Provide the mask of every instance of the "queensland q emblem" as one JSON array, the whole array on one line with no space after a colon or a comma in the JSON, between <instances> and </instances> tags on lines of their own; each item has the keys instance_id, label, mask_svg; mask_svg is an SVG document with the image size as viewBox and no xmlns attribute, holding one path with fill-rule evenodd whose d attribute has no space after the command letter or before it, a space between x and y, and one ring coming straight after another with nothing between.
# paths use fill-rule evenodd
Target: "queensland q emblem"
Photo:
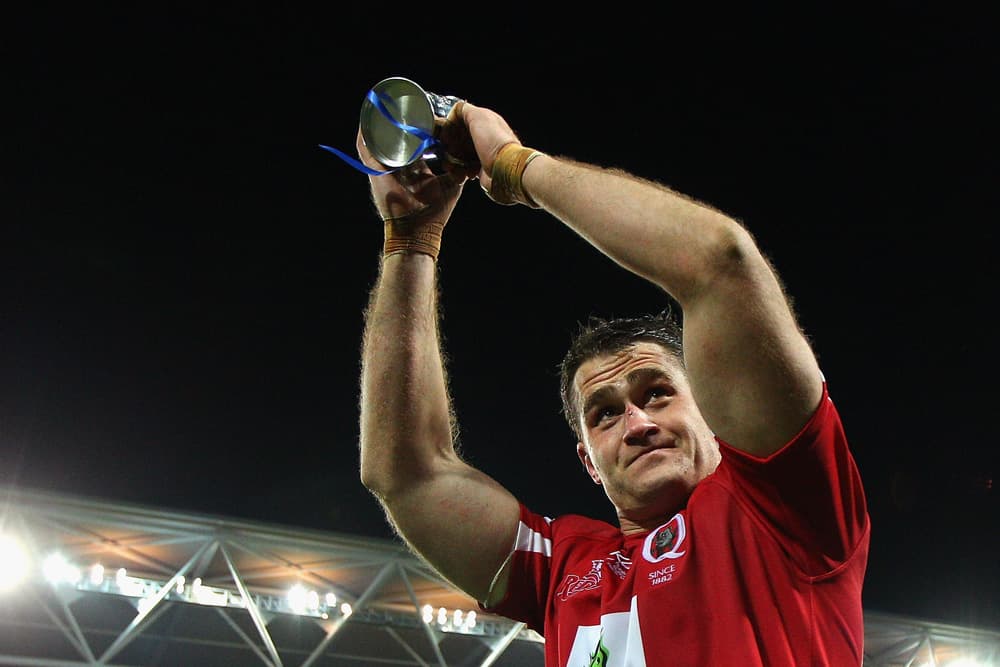
<instances>
[{"instance_id":1,"label":"queensland q emblem","mask_svg":"<svg viewBox=\"0 0 1000 667\"><path fill-rule=\"evenodd\" d=\"M683 515L677 514L664 524L645 537L643 548L643 556L646 561L655 563L667 559L675 559L683 556L686 552L680 550L686 536L686 529Z\"/></svg>"}]
</instances>

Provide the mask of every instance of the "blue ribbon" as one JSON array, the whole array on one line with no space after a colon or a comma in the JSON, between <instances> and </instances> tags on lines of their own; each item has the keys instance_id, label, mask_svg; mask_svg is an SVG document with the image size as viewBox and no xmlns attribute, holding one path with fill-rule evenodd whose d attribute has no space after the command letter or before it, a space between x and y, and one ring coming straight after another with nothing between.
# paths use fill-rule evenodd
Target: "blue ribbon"
<instances>
[{"instance_id":1,"label":"blue ribbon","mask_svg":"<svg viewBox=\"0 0 1000 667\"><path fill-rule=\"evenodd\" d=\"M374 90L368 90L367 99L394 125L405 132L415 136L422 140L420 144L407 161L407 165L413 162L439 142L430 134L421 128L409 125L398 121L387 107L386 103L398 109L395 101L381 94L377 94ZM392 173L403 167L395 168L383 171L372 169L358 160L333 147L319 144L319 147L332 153L359 171L370 175L379 176Z\"/></svg>"}]
</instances>

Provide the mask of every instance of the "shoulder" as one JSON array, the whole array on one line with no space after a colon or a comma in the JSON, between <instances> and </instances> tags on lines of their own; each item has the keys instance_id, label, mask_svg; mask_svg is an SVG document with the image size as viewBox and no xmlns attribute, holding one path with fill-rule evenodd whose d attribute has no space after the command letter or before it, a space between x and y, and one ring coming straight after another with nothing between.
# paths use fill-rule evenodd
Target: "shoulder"
<instances>
[{"instance_id":1,"label":"shoulder","mask_svg":"<svg viewBox=\"0 0 1000 667\"><path fill-rule=\"evenodd\" d=\"M554 548L571 548L575 544L585 548L612 543L618 543L622 541L623 535L618 527L604 521L576 514L561 515L551 522L551 537Z\"/></svg>"},{"instance_id":2,"label":"shoulder","mask_svg":"<svg viewBox=\"0 0 1000 667\"><path fill-rule=\"evenodd\" d=\"M619 528L605 521L577 514L565 514L551 518L535 513L522 505L521 515L520 542L533 535L535 539L543 539L553 546L565 543L605 543L609 541L618 541L623 537Z\"/></svg>"},{"instance_id":3,"label":"shoulder","mask_svg":"<svg viewBox=\"0 0 1000 667\"><path fill-rule=\"evenodd\" d=\"M846 449L848 445L840 415L829 393L828 388L824 379L821 398L811 417L794 437L773 453L765 457L757 457L717 438L722 456L722 464L719 469L724 472L728 466L743 468L779 468L783 462L796 461L801 458L815 457L825 449Z\"/></svg>"}]
</instances>

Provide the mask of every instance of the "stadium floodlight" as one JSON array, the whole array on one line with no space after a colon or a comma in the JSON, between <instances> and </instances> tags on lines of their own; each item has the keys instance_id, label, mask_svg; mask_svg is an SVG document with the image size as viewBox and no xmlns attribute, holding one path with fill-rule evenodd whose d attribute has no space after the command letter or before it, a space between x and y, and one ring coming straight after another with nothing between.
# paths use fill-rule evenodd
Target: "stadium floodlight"
<instances>
[{"instance_id":1,"label":"stadium floodlight","mask_svg":"<svg viewBox=\"0 0 1000 667\"><path fill-rule=\"evenodd\" d=\"M210 606L214 606L225 607L229 605L230 599L229 591L219 588L204 585L200 577L193 580L190 592L193 600L199 604Z\"/></svg>"},{"instance_id":2,"label":"stadium floodlight","mask_svg":"<svg viewBox=\"0 0 1000 667\"><path fill-rule=\"evenodd\" d=\"M306 589L300 584L296 583L287 591L287 601L289 609L294 613L298 614L302 614L306 611L308 596Z\"/></svg>"},{"instance_id":3,"label":"stadium floodlight","mask_svg":"<svg viewBox=\"0 0 1000 667\"><path fill-rule=\"evenodd\" d=\"M18 541L12 536L0 533L0 594L15 589L25 577L28 569L28 560L25 550Z\"/></svg>"},{"instance_id":4,"label":"stadium floodlight","mask_svg":"<svg viewBox=\"0 0 1000 667\"><path fill-rule=\"evenodd\" d=\"M47 581L54 585L66 583L75 585L81 580L81 573L78 567L72 564L60 553L54 552L45 558L42 565L42 569L43 575Z\"/></svg>"}]
</instances>

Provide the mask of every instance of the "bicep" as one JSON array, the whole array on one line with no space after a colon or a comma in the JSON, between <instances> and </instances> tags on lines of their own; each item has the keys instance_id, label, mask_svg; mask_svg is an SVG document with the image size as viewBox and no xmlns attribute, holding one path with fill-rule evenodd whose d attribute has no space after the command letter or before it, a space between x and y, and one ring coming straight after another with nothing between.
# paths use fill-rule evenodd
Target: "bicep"
<instances>
[{"instance_id":1,"label":"bicep","mask_svg":"<svg viewBox=\"0 0 1000 667\"><path fill-rule=\"evenodd\" d=\"M519 517L519 503L514 496L491 477L459 460L455 459L443 464L435 473L409 485L390 498L383 498L382 502L395 529L412 549L446 579L478 601L486 600L494 580L511 551L516 534Z\"/></svg>"},{"instance_id":2,"label":"bicep","mask_svg":"<svg viewBox=\"0 0 1000 667\"><path fill-rule=\"evenodd\" d=\"M767 456L785 444L804 426L818 405L822 390L822 377L811 345L800 329L791 306L777 277L765 259L754 252L745 268L716 277L711 287L684 305L684 355L695 398L707 422L716 435L733 446L758 456Z\"/></svg>"}]
</instances>

